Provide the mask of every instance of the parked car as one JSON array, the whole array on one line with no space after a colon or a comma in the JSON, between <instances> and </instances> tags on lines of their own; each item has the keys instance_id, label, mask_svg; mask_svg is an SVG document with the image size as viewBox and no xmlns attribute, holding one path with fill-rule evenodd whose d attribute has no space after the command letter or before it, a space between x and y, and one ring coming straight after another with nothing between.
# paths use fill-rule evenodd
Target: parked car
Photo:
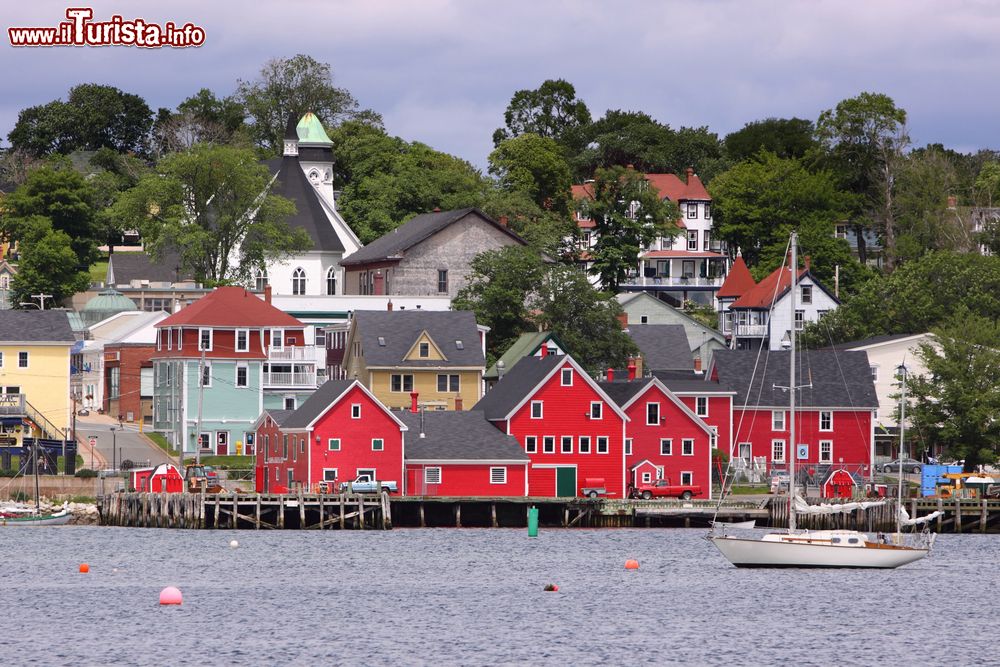
<instances>
[{"instance_id":1,"label":"parked car","mask_svg":"<svg viewBox=\"0 0 1000 667\"><path fill-rule=\"evenodd\" d=\"M631 496L647 500L655 498L679 498L683 500L687 500L692 499L693 495L701 493L701 487L694 485L672 485L668 479L661 479L649 484L639 484L631 489Z\"/></svg>"},{"instance_id":2,"label":"parked car","mask_svg":"<svg viewBox=\"0 0 1000 667\"><path fill-rule=\"evenodd\" d=\"M896 472L900 472L901 467L903 472L918 474L922 471L922 463L912 458L906 458L901 460L897 459L884 463L880 467L881 473Z\"/></svg>"}]
</instances>

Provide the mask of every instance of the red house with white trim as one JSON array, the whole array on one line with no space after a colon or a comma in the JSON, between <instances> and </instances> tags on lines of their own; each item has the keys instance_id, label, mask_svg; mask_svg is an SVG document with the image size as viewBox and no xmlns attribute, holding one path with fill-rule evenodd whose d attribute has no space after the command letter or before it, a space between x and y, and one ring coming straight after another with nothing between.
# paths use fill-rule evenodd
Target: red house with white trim
<instances>
[{"instance_id":1,"label":"red house with white trim","mask_svg":"<svg viewBox=\"0 0 1000 667\"><path fill-rule=\"evenodd\" d=\"M831 467L838 467L863 476L870 474L874 455L874 426L873 413L879 406L866 353L828 350L799 351L797 358L797 375L796 444L789 443L791 421L788 392L790 356L788 351L764 351L725 350L716 351L709 372L710 378L734 390L732 456L740 458L749 466L756 460L765 462L767 473L786 471L793 454L800 475L811 475L817 484Z\"/></svg>"},{"instance_id":2,"label":"red house with white trim","mask_svg":"<svg viewBox=\"0 0 1000 667\"><path fill-rule=\"evenodd\" d=\"M546 356L522 358L475 406L498 429L516 438L530 459L528 474L528 495L543 497L573 497L581 495L581 488L591 480L602 479L610 497L623 498L626 491L624 441L627 415L570 355Z\"/></svg>"}]
</instances>

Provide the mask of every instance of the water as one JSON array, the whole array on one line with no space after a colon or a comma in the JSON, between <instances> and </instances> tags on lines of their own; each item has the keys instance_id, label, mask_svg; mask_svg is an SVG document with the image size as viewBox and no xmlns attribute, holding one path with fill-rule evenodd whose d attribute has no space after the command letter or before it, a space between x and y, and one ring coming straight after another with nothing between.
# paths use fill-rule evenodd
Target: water
<instances>
[{"instance_id":1,"label":"water","mask_svg":"<svg viewBox=\"0 0 1000 667\"><path fill-rule=\"evenodd\" d=\"M805 570L736 570L695 529L542 530L539 539L529 539L524 529L453 529L301 532L201 531L69 527L0 529L4 559L0 606L7 618L0 640L0 665L541 665L662 665L999 664L994 640L1000 625L995 584L1000 567L1000 535L940 535L931 558L895 571ZM158 607L158 592L167 585L177 585L185 595L182 607ZM623 570L627 558L639 559L639 571ZM546 583L557 583L560 592L542 592ZM90 574L77 573L81 562L90 564Z\"/></svg>"}]
</instances>

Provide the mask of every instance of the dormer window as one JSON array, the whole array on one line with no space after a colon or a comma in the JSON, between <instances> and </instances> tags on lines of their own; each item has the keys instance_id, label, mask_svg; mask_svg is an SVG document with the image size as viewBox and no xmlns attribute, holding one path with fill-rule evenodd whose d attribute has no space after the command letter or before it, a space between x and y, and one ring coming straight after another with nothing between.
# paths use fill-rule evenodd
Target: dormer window
<instances>
[{"instance_id":1,"label":"dormer window","mask_svg":"<svg viewBox=\"0 0 1000 667\"><path fill-rule=\"evenodd\" d=\"M381 347L385 347L386 343L385 337L381 336L377 336L378 345Z\"/></svg>"},{"instance_id":2,"label":"dormer window","mask_svg":"<svg viewBox=\"0 0 1000 667\"><path fill-rule=\"evenodd\" d=\"M455 345L456 349L460 350L464 350L464 341L460 340L455 340Z\"/></svg>"},{"instance_id":3,"label":"dormer window","mask_svg":"<svg viewBox=\"0 0 1000 667\"><path fill-rule=\"evenodd\" d=\"M418 349L418 356L421 358L429 358L429 343L425 342L420 342Z\"/></svg>"}]
</instances>

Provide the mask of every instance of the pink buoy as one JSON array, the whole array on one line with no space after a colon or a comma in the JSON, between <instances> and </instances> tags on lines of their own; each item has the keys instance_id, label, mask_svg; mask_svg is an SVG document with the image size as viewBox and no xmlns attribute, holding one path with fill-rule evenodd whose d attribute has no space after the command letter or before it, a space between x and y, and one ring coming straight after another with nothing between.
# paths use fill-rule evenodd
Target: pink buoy
<instances>
[{"instance_id":1,"label":"pink buoy","mask_svg":"<svg viewBox=\"0 0 1000 667\"><path fill-rule=\"evenodd\" d=\"M177 588L172 586L168 586L161 591L159 598L159 605L182 605L182 596L181 591Z\"/></svg>"}]
</instances>

